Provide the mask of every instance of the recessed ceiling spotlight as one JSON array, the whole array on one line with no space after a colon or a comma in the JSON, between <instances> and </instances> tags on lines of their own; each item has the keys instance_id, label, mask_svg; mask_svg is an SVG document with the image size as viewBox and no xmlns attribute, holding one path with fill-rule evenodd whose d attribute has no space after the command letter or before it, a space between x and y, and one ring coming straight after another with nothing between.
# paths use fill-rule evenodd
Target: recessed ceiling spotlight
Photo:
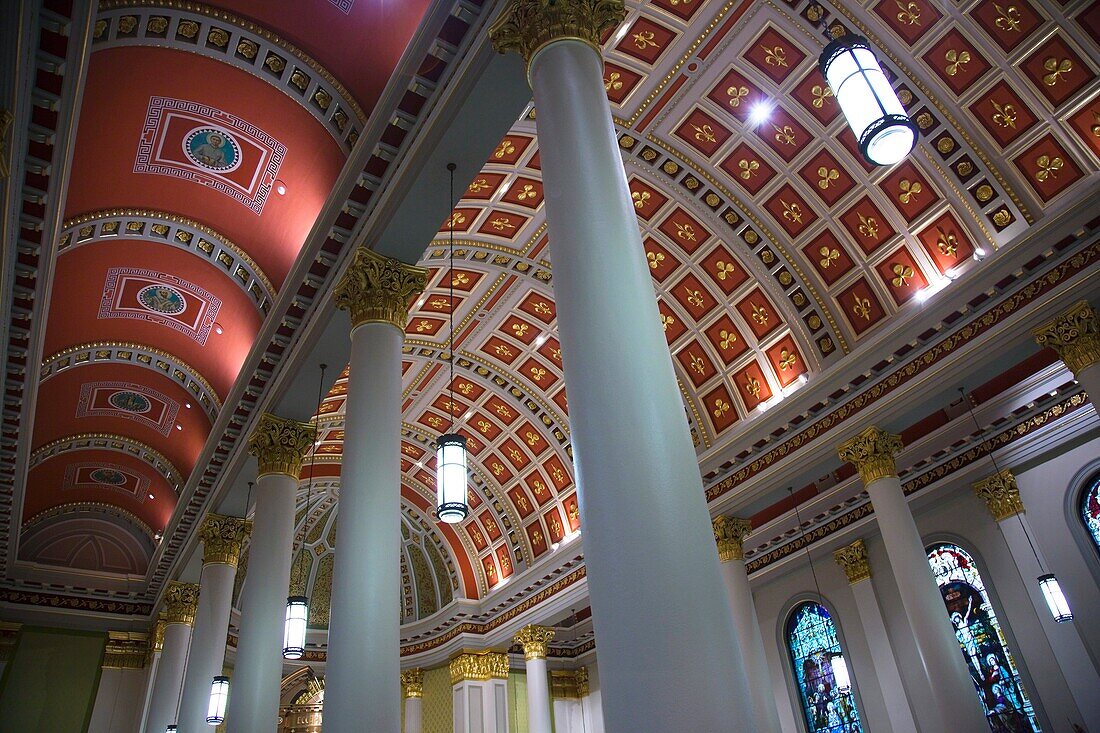
<instances>
[{"instance_id":1,"label":"recessed ceiling spotlight","mask_svg":"<svg viewBox=\"0 0 1100 733\"><path fill-rule=\"evenodd\" d=\"M544 332L536 338L535 343L536 348L539 348L545 344L549 337L549 334Z\"/></svg>"},{"instance_id":2,"label":"recessed ceiling spotlight","mask_svg":"<svg viewBox=\"0 0 1100 733\"><path fill-rule=\"evenodd\" d=\"M187 402L186 404L185 402L185 406L187 409L191 409L192 407L191 403Z\"/></svg>"},{"instance_id":3,"label":"recessed ceiling spotlight","mask_svg":"<svg viewBox=\"0 0 1100 733\"><path fill-rule=\"evenodd\" d=\"M155 495L153 493L149 493L148 496L149 499L155 499Z\"/></svg>"},{"instance_id":4,"label":"recessed ceiling spotlight","mask_svg":"<svg viewBox=\"0 0 1100 733\"><path fill-rule=\"evenodd\" d=\"M986 255L986 251L980 246L976 246L973 255L973 259L979 262L983 260Z\"/></svg>"},{"instance_id":5,"label":"recessed ceiling spotlight","mask_svg":"<svg viewBox=\"0 0 1100 733\"><path fill-rule=\"evenodd\" d=\"M286 194L287 189L285 183L279 179L274 180L274 189L277 194L281 196Z\"/></svg>"},{"instance_id":6,"label":"recessed ceiling spotlight","mask_svg":"<svg viewBox=\"0 0 1100 733\"><path fill-rule=\"evenodd\" d=\"M183 428L181 424L177 423L175 426L175 427L178 431L182 431Z\"/></svg>"},{"instance_id":7,"label":"recessed ceiling spotlight","mask_svg":"<svg viewBox=\"0 0 1100 733\"><path fill-rule=\"evenodd\" d=\"M759 101L752 106L749 115L749 122L752 126L756 126L768 121L773 110L773 105L767 101Z\"/></svg>"},{"instance_id":8,"label":"recessed ceiling spotlight","mask_svg":"<svg viewBox=\"0 0 1100 733\"><path fill-rule=\"evenodd\" d=\"M222 326L218 323L215 322L214 325L213 329L216 334L219 335L223 334L223 330Z\"/></svg>"},{"instance_id":9,"label":"recessed ceiling spotlight","mask_svg":"<svg viewBox=\"0 0 1100 733\"><path fill-rule=\"evenodd\" d=\"M926 286L920 290L915 294L916 301L923 303L930 297L931 293L931 288Z\"/></svg>"}]
</instances>

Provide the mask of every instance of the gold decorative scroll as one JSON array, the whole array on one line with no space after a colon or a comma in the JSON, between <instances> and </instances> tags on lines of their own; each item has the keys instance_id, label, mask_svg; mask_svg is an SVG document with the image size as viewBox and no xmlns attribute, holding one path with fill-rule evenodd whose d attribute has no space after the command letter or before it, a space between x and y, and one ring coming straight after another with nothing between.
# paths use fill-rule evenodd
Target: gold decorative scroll
<instances>
[{"instance_id":1,"label":"gold decorative scroll","mask_svg":"<svg viewBox=\"0 0 1100 733\"><path fill-rule=\"evenodd\" d=\"M259 475L272 474L285 474L297 479L300 473L303 459L315 440L316 428L312 423L303 423L288 419L280 418L270 413L264 413L248 441L249 453L257 458L259 465Z\"/></svg>"},{"instance_id":2,"label":"gold decorative scroll","mask_svg":"<svg viewBox=\"0 0 1100 733\"><path fill-rule=\"evenodd\" d=\"M485 651L467 651L452 659L449 666L452 685L465 681L487 681L491 679L507 679L508 673L508 654L487 650Z\"/></svg>"},{"instance_id":3,"label":"gold decorative scroll","mask_svg":"<svg viewBox=\"0 0 1100 733\"><path fill-rule=\"evenodd\" d=\"M1087 301L1081 300L1053 320L1033 331L1036 342L1041 346L1052 348L1076 377L1085 369L1100 362L1100 322L1095 311Z\"/></svg>"},{"instance_id":4,"label":"gold decorative scroll","mask_svg":"<svg viewBox=\"0 0 1100 733\"><path fill-rule=\"evenodd\" d=\"M619 25L626 16L623 0L512 0L489 30L489 36L495 49L500 53L517 52L528 65L541 48L557 40L572 39L586 43L602 56L600 38L606 29Z\"/></svg>"},{"instance_id":5,"label":"gold decorative scroll","mask_svg":"<svg viewBox=\"0 0 1100 733\"><path fill-rule=\"evenodd\" d=\"M547 655L547 645L553 639L555 632L550 628L528 624L515 634L514 641L522 646L524 650L525 660L545 659Z\"/></svg>"},{"instance_id":6,"label":"gold decorative scroll","mask_svg":"<svg viewBox=\"0 0 1100 733\"><path fill-rule=\"evenodd\" d=\"M864 542L860 539L844 547L834 551L834 559L844 571L850 584L855 584L861 581L870 579L872 574Z\"/></svg>"},{"instance_id":7,"label":"gold decorative scroll","mask_svg":"<svg viewBox=\"0 0 1100 733\"><path fill-rule=\"evenodd\" d=\"M578 697L582 698L588 696L590 692L589 685L589 675L587 667L580 667L575 670L576 685Z\"/></svg>"},{"instance_id":8,"label":"gold decorative scroll","mask_svg":"<svg viewBox=\"0 0 1100 733\"><path fill-rule=\"evenodd\" d=\"M735 517L720 515L713 520L712 524L714 537L716 542L719 556L721 562L744 559L743 544L744 540L752 531L751 521Z\"/></svg>"},{"instance_id":9,"label":"gold decorative scroll","mask_svg":"<svg viewBox=\"0 0 1100 733\"><path fill-rule=\"evenodd\" d=\"M203 545L203 565L218 563L237 566L243 543L249 532L251 523L242 518L212 514L208 515L199 532Z\"/></svg>"},{"instance_id":10,"label":"gold decorative scroll","mask_svg":"<svg viewBox=\"0 0 1100 733\"><path fill-rule=\"evenodd\" d=\"M144 668L149 649L149 634L142 632L116 631L109 631L102 668L107 669L139 669Z\"/></svg>"},{"instance_id":11,"label":"gold decorative scroll","mask_svg":"<svg viewBox=\"0 0 1100 733\"><path fill-rule=\"evenodd\" d=\"M168 586L165 598L163 616L166 624L180 624L193 625L199 594L199 585L195 584L172 581Z\"/></svg>"},{"instance_id":12,"label":"gold decorative scroll","mask_svg":"<svg viewBox=\"0 0 1100 733\"><path fill-rule=\"evenodd\" d=\"M353 328L366 323L387 323L403 331L408 321L408 306L411 299L426 287L428 274L427 269L410 265L381 255L361 246L356 250L353 262L335 288L336 307L350 312Z\"/></svg>"},{"instance_id":13,"label":"gold decorative scroll","mask_svg":"<svg viewBox=\"0 0 1100 733\"><path fill-rule=\"evenodd\" d=\"M857 467L864 485L866 486L879 479L897 476L894 455L904 447L900 436L886 432L875 426L871 426L852 438L837 446L838 455L842 460L852 463Z\"/></svg>"},{"instance_id":14,"label":"gold decorative scroll","mask_svg":"<svg viewBox=\"0 0 1100 733\"><path fill-rule=\"evenodd\" d=\"M1010 470L1006 469L973 484L973 489L976 495L985 502L990 513L997 522L1007 519L1025 511L1014 474Z\"/></svg>"},{"instance_id":15,"label":"gold decorative scroll","mask_svg":"<svg viewBox=\"0 0 1100 733\"><path fill-rule=\"evenodd\" d=\"M403 696L403 698L422 698L423 694L423 670L419 668L416 668L402 671L400 676Z\"/></svg>"}]
</instances>

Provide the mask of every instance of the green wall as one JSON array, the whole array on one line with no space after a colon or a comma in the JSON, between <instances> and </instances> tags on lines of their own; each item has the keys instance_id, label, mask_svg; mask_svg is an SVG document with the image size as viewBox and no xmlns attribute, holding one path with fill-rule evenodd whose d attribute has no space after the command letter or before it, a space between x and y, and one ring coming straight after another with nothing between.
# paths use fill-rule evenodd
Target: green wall
<instances>
[{"instance_id":1,"label":"green wall","mask_svg":"<svg viewBox=\"0 0 1100 733\"><path fill-rule=\"evenodd\" d=\"M524 672L511 670L509 674L507 685L509 724L509 733L528 733L529 729L526 682L526 676Z\"/></svg>"},{"instance_id":2,"label":"green wall","mask_svg":"<svg viewBox=\"0 0 1100 733\"><path fill-rule=\"evenodd\" d=\"M422 706L422 733L453 733L453 707L452 688L450 680L450 674L448 666L425 670Z\"/></svg>"},{"instance_id":3,"label":"green wall","mask_svg":"<svg viewBox=\"0 0 1100 733\"><path fill-rule=\"evenodd\" d=\"M0 680L0 719L3 729L25 733L83 733L87 730L99 682L107 635L98 633L24 626L20 631L12 658Z\"/></svg>"}]
</instances>

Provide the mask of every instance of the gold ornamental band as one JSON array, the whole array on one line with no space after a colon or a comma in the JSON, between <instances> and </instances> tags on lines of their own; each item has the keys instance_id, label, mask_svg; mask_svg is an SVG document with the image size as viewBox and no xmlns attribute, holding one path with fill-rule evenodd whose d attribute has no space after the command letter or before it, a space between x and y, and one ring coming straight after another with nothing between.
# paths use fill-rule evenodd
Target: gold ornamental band
<instances>
[{"instance_id":1,"label":"gold ornamental band","mask_svg":"<svg viewBox=\"0 0 1100 733\"><path fill-rule=\"evenodd\" d=\"M451 660L449 667L452 686L464 681L487 681L491 679L507 679L508 673L508 659L506 653L488 650L484 651L466 651Z\"/></svg>"}]
</instances>

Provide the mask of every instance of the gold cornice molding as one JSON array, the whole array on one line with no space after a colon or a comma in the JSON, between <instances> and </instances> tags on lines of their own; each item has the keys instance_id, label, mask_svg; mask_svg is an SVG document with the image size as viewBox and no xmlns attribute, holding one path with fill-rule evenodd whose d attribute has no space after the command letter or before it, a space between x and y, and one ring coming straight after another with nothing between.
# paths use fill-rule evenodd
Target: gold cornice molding
<instances>
[{"instance_id":1,"label":"gold cornice molding","mask_svg":"<svg viewBox=\"0 0 1100 733\"><path fill-rule=\"evenodd\" d=\"M494 48L501 53L516 52L523 58L529 73L531 61L542 48L556 41L568 39L577 40L589 45L602 60L601 35L606 29L620 24L627 17L623 0L512 0L489 29L488 34Z\"/></svg>"},{"instance_id":2,"label":"gold cornice molding","mask_svg":"<svg viewBox=\"0 0 1100 733\"><path fill-rule=\"evenodd\" d=\"M394 326L403 332L408 320L408 305L413 296L423 291L427 283L428 269L407 264L384 256L360 245L356 250L352 263L334 290L336 307L350 312L353 329L365 323L386 323Z\"/></svg>"},{"instance_id":3,"label":"gold cornice molding","mask_svg":"<svg viewBox=\"0 0 1100 733\"><path fill-rule=\"evenodd\" d=\"M304 457L313 444L316 436L316 427L311 423L304 423L276 416L270 413L263 413L248 440L248 452L257 458L259 466L258 475L275 474L282 474L298 479Z\"/></svg>"},{"instance_id":4,"label":"gold cornice molding","mask_svg":"<svg viewBox=\"0 0 1100 733\"><path fill-rule=\"evenodd\" d=\"M491 679L507 679L508 673L508 659L506 653L484 650L486 651L465 651L450 661L449 668L452 686L465 681L487 681Z\"/></svg>"},{"instance_id":5,"label":"gold cornice molding","mask_svg":"<svg viewBox=\"0 0 1100 733\"><path fill-rule=\"evenodd\" d=\"M1079 377L1081 372L1089 367L1100 363L1100 322L1096 312L1087 300L1080 300L1060 315L1033 331L1036 342L1042 347L1048 347L1054 350L1075 376Z\"/></svg>"},{"instance_id":6,"label":"gold cornice molding","mask_svg":"<svg viewBox=\"0 0 1100 733\"><path fill-rule=\"evenodd\" d=\"M555 631L551 628L530 624L520 629L514 636L514 642L522 646L526 661L545 659L547 655L547 645L554 637Z\"/></svg>"},{"instance_id":7,"label":"gold cornice molding","mask_svg":"<svg viewBox=\"0 0 1100 733\"><path fill-rule=\"evenodd\" d=\"M833 552L835 562L844 570L849 583L853 585L861 581L871 579L872 573L865 545L862 539L858 539L850 544Z\"/></svg>"},{"instance_id":8,"label":"gold cornice molding","mask_svg":"<svg viewBox=\"0 0 1100 733\"><path fill-rule=\"evenodd\" d=\"M856 436L838 445L836 449L841 460L855 464L865 487L882 478L898 477L894 457L904 447L900 436L882 430L874 425L864 430Z\"/></svg>"},{"instance_id":9,"label":"gold cornice molding","mask_svg":"<svg viewBox=\"0 0 1100 733\"><path fill-rule=\"evenodd\" d=\"M237 567L243 544L251 529L251 522L241 518L210 513L202 524L199 535L203 544L203 564L225 564Z\"/></svg>"},{"instance_id":10,"label":"gold cornice molding","mask_svg":"<svg viewBox=\"0 0 1100 733\"><path fill-rule=\"evenodd\" d=\"M1010 470L1006 469L972 484L975 495L984 501L992 517L998 522L1017 515L1025 511L1014 474Z\"/></svg>"},{"instance_id":11,"label":"gold cornice molding","mask_svg":"<svg viewBox=\"0 0 1100 733\"><path fill-rule=\"evenodd\" d=\"M183 583L176 581L171 581L168 586L164 601L163 617L166 624L180 624L193 625L195 616L200 588L199 584Z\"/></svg>"},{"instance_id":12,"label":"gold cornice molding","mask_svg":"<svg viewBox=\"0 0 1100 733\"><path fill-rule=\"evenodd\" d=\"M423 679L424 673L422 668L415 668L402 671L400 676L402 689L403 698L421 698L423 695Z\"/></svg>"},{"instance_id":13,"label":"gold cornice molding","mask_svg":"<svg viewBox=\"0 0 1100 733\"><path fill-rule=\"evenodd\" d=\"M733 560L744 560L744 555L743 541L752 532L751 520L730 516L720 515L712 520L712 527L720 561L724 563Z\"/></svg>"},{"instance_id":14,"label":"gold cornice molding","mask_svg":"<svg viewBox=\"0 0 1100 733\"><path fill-rule=\"evenodd\" d=\"M144 667L147 659L149 648L149 634L142 632L120 631L108 631L108 638L102 665L102 669L140 669Z\"/></svg>"}]
</instances>

